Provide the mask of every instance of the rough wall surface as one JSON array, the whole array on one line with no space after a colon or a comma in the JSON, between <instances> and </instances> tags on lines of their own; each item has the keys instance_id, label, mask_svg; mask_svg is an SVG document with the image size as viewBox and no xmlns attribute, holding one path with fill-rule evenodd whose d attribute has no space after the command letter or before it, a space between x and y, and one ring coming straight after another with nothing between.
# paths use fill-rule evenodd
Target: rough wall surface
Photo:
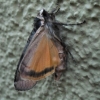
<instances>
[{"instance_id":1,"label":"rough wall surface","mask_svg":"<svg viewBox=\"0 0 100 100\"><path fill-rule=\"evenodd\" d=\"M100 100L100 0L0 0L0 100ZM61 8L59 14L57 15L57 19L62 22L72 23L79 22L86 20L86 24L84 24L80 26L67 26L62 34L65 38L66 39L66 43L70 45L72 54L76 60L76 63L73 63L73 61L70 61L67 67L68 67L67 71L61 78L58 82L54 81L53 77L51 76L45 79L40 81L34 88L28 91L22 92L16 91L14 87L14 76L17 64L22 51L30 32L31 32L32 28L33 21L33 17L37 15L38 10L42 9L43 8L47 9L49 11L53 8L54 8L57 3L59 4Z\"/></svg>"}]
</instances>

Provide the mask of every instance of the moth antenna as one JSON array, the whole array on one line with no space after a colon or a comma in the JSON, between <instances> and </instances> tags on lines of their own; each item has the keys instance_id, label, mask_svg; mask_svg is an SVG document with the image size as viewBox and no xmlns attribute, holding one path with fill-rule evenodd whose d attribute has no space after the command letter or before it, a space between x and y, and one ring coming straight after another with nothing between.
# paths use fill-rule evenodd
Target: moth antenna
<instances>
[{"instance_id":1,"label":"moth antenna","mask_svg":"<svg viewBox=\"0 0 100 100\"><path fill-rule=\"evenodd\" d=\"M80 23L70 24L63 23L57 22L52 22L53 24L62 25L68 26L73 25L80 25L86 23L85 19L84 21Z\"/></svg>"},{"instance_id":2,"label":"moth antenna","mask_svg":"<svg viewBox=\"0 0 100 100\"><path fill-rule=\"evenodd\" d=\"M58 4L57 7L54 9L53 9L51 13L55 14L59 12L60 8Z\"/></svg>"}]
</instances>

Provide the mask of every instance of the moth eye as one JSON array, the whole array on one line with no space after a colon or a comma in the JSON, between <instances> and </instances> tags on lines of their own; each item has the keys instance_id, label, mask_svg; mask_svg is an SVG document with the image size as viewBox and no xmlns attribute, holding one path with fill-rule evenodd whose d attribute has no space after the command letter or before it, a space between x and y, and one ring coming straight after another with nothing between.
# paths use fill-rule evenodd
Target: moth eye
<instances>
[{"instance_id":1,"label":"moth eye","mask_svg":"<svg viewBox=\"0 0 100 100\"><path fill-rule=\"evenodd\" d=\"M52 14L50 14L50 17L52 17Z\"/></svg>"}]
</instances>

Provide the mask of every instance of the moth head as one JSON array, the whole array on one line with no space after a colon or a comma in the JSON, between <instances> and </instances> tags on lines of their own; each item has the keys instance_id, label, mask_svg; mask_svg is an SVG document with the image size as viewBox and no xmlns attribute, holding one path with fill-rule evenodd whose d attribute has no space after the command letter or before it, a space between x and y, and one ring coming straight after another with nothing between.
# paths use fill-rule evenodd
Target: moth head
<instances>
[{"instance_id":1,"label":"moth head","mask_svg":"<svg viewBox=\"0 0 100 100\"><path fill-rule=\"evenodd\" d=\"M44 21L46 22L51 22L55 20L55 13L53 12L48 12L44 9L43 9L41 10L40 10L38 14L38 18L46 20Z\"/></svg>"},{"instance_id":2,"label":"moth head","mask_svg":"<svg viewBox=\"0 0 100 100\"><path fill-rule=\"evenodd\" d=\"M39 11L39 16L42 17L47 17L48 16L48 12L45 10L43 9Z\"/></svg>"}]
</instances>

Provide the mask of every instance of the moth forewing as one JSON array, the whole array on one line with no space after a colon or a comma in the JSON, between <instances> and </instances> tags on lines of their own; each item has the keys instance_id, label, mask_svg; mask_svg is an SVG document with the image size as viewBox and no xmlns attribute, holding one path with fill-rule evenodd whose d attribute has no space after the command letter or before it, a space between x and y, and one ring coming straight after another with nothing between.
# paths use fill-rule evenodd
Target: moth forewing
<instances>
[{"instance_id":1,"label":"moth forewing","mask_svg":"<svg viewBox=\"0 0 100 100\"><path fill-rule=\"evenodd\" d=\"M27 78L31 80L37 80L37 81L43 78L44 78L49 75L55 72L54 70L57 65L59 65L60 61L57 48L55 46L52 42L47 36L47 34L46 36L47 32L45 28L42 32L41 30L41 34L37 35L39 36L35 39L33 45L32 43L32 46L30 42L31 48L27 50L26 54L22 62L26 67L25 69L24 67L24 78ZM37 47L35 49L34 47L37 43ZM29 53L31 53L30 56L29 58ZM38 38L38 37L41 37L41 39ZM40 41L37 41L37 40L38 39ZM42 34L42 37L41 36Z\"/></svg>"}]
</instances>

